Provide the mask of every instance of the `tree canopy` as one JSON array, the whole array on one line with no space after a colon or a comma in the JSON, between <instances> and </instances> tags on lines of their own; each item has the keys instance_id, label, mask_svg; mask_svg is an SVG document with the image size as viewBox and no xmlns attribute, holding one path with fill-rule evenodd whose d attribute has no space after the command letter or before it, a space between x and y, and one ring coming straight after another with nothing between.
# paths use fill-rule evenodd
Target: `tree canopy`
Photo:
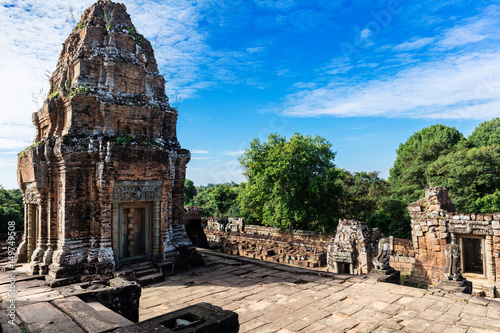
<instances>
[{"instance_id":1,"label":"tree canopy","mask_svg":"<svg viewBox=\"0 0 500 333\"><path fill-rule=\"evenodd\" d=\"M474 146L479 148L482 147L494 145L500 145L500 118L496 118L489 121L486 121L477 126L473 132L468 138L468 141Z\"/></svg>"},{"instance_id":2,"label":"tree canopy","mask_svg":"<svg viewBox=\"0 0 500 333\"><path fill-rule=\"evenodd\" d=\"M425 173L426 178L431 186L443 185L447 188L458 210L464 212L475 212L477 208L475 202L479 198L494 193L496 189L500 189L500 145L467 148L464 144L456 147L456 149L448 154L440 156L432 163L428 167Z\"/></svg>"},{"instance_id":3,"label":"tree canopy","mask_svg":"<svg viewBox=\"0 0 500 333\"><path fill-rule=\"evenodd\" d=\"M9 220L16 222L16 230L23 230L23 225L24 221L23 214L23 205L22 194L20 190L16 189L11 190L7 190L0 186L0 229L6 232L7 230Z\"/></svg>"},{"instance_id":4,"label":"tree canopy","mask_svg":"<svg viewBox=\"0 0 500 333\"><path fill-rule=\"evenodd\" d=\"M336 154L332 150L332 145L323 138L318 136L312 137L295 133L288 141L283 137L276 134L270 134L267 142L261 142L257 139L253 140L250 146L239 159L245 171L248 183L241 193L241 209L244 214L251 214L261 221L265 225L291 229L318 230L329 230L335 227L339 212L339 197L341 193L340 174L333 162Z\"/></svg>"},{"instance_id":5,"label":"tree canopy","mask_svg":"<svg viewBox=\"0 0 500 333\"><path fill-rule=\"evenodd\" d=\"M405 143L400 145L394 165L390 172L389 182L391 198L402 202L407 205L423 197L426 187L441 185L446 187L458 211L469 212L491 209L492 205L477 200L482 197L492 195L500 186L500 117L481 123L467 139L454 128L441 125L434 125L416 132Z\"/></svg>"},{"instance_id":6,"label":"tree canopy","mask_svg":"<svg viewBox=\"0 0 500 333\"><path fill-rule=\"evenodd\" d=\"M232 183L227 183L225 184L210 184L206 187L201 187L197 189L197 193L189 203L195 206L199 206L203 208L202 216L221 217L239 217L239 211L237 201L239 191L238 184Z\"/></svg>"},{"instance_id":7,"label":"tree canopy","mask_svg":"<svg viewBox=\"0 0 500 333\"><path fill-rule=\"evenodd\" d=\"M189 205L193 204L191 202L196 195L197 194L197 190L193 182L194 181L188 180L190 179L185 179L184 188L184 203L185 205Z\"/></svg>"},{"instance_id":8,"label":"tree canopy","mask_svg":"<svg viewBox=\"0 0 500 333\"><path fill-rule=\"evenodd\" d=\"M449 152L456 145L466 139L459 131L452 127L437 124L418 131L408 138L404 144L401 144L397 150L397 156L393 166L390 171L389 181L391 185L392 192L401 200L407 204L418 200L423 197L425 188L429 185L425 173L427 167L440 156Z\"/></svg>"}]
</instances>

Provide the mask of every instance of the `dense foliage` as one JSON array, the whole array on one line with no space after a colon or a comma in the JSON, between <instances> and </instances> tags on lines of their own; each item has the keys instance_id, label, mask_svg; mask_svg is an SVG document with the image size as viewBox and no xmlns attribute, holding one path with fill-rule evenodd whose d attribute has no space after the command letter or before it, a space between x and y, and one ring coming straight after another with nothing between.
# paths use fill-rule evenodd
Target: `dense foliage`
<instances>
[{"instance_id":1,"label":"dense foliage","mask_svg":"<svg viewBox=\"0 0 500 333\"><path fill-rule=\"evenodd\" d=\"M448 154L439 156L433 163L429 165L425 173L427 179L430 185L434 186L441 185L447 188L458 211L463 212L473 212L477 211L476 200L490 194L494 193L496 189L500 189L500 146L497 145L467 148L465 145L461 145Z\"/></svg>"},{"instance_id":2,"label":"dense foliage","mask_svg":"<svg viewBox=\"0 0 500 333\"><path fill-rule=\"evenodd\" d=\"M210 184L206 187L201 187L197 189L197 193L190 202L191 205L203 207L203 216L222 217L235 217L239 216L239 213L237 201L239 190L238 184L232 183L227 183L225 184Z\"/></svg>"},{"instance_id":3,"label":"dense foliage","mask_svg":"<svg viewBox=\"0 0 500 333\"><path fill-rule=\"evenodd\" d=\"M197 193L197 190L192 180L186 179L184 185L184 205L193 205L192 202Z\"/></svg>"},{"instance_id":4,"label":"dense foliage","mask_svg":"<svg viewBox=\"0 0 500 333\"><path fill-rule=\"evenodd\" d=\"M12 221L16 222L16 230L23 230L23 225L24 221L23 214L23 204L22 195L21 191L17 189L11 190L7 190L0 186L0 233L7 233L8 222Z\"/></svg>"},{"instance_id":5,"label":"dense foliage","mask_svg":"<svg viewBox=\"0 0 500 333\"><path fill-rule=\"evenodd\" d=\"M474 146L479 148L480 147L490 146L495 144L500 146L500 118L495 118L490 121L486 121L480 124L473 132L468 138L468 141Z\"/></svg>"},{"instance_id":6,"label":"dense foliage","mask_svg":"<svg viewBox=\"0 0 500 333\"><path fill-rule=\"evenodd\" d=\"M340 174L333 162L336 153L331 150L331 144L319 136L304 136L296 133L287 141L285 137L274 134L270 135L267 142L261 142L257 139L253 140L249 147L240 158L240 162L244 169L248 182L246 186L241 193L241 209L244 213L253 215L265 225L291 229L303 229L330 230L334 228L339 214L339 198L341 194Z\"/></svg>"},{"instance_id":7,"label":"dense foliage","mask_svg":"<svg viewBox=\"0 0 500 333\"><path fill-rule=\"evenodd\" d=\"M390 172L389 182L391 197L407 205L423 197L426 187L441 185L446 187L458 212L494 212L494 205L488 204L480 199L494 194L496 190L500 188L500 117L495 119L481 123L467 139L455 129L442 125L433 125L414 134L397 150L397 157L393 167Z\"/></svg>"},{"instance_id":8,"label":"dense foliage","mask_svg":"<svg viewBox=\"0 0 500 333\"><path fill-rule=\"evenodd\" d=\"M429 186L425 173L431 163L433 163L440 156L448 153L456 145L465 139L462 134L453 128L437 124L421 130L415 133L403 144L401 144L397 150L397 157L391 170L389 179L392 193L403 202L409 204L420 199L424 196L425 188Z\"/></svg>"},{"instance_id":9,"label":"dense foliage","mask_svg":"<svg viewBox=\"0 0 500 333\"><path fill-rule=\"evenodd\" d=\"M278 135L270 135L267 142L253 141L240 159L248 181L239 185L232 184L210 185L205 188L198 187L196 196L190 202L204 207L206 215L244 217L247 222L287 228L317 230L330 230L335 227L338 217L366 221L370 227L377 227L386 235L408 238L411 234L409 213L406 207L411 203L424 197L425 187L441 185L446 186L458 211L490 213L500 211L500 118L481 123L467 139L455 128L437 124L414 133L397 150L397 155L388 180L380 178L378 172L352 172L337 169L334 164L335 153L331 149L331 144L321 137L313 137L296 134L288 140Z\"/></svg>"},{"instance_id":10,"label":"dense foliage","mask_svg":"<svg viewBox=\"0 0 500 333\"><path fill-rule=\"evenodd\" d=\"M379 172L357 172L351 173L347 171L343 170L342 182L343 188L341 215L344 218L365 221L371 228L378 228L384 235L392 235L403 238L409 238L411 234L410 221L409 213L406 209L407 205L394 195L390 195L390 186L388 182L379 177Z\"/></svg>"}]
</instances>

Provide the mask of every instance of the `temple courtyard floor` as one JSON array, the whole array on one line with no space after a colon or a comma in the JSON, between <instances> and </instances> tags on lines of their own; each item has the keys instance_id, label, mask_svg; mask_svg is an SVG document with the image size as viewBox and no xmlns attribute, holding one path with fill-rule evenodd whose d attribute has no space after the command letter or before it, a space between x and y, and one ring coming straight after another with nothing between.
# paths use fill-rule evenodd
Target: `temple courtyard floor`
<instances>
[{"instance_id":1,"label":"temple courtyard floor","mask_svg":"<svg viewBox=\"0 0 500 333\"><path fill-rule=\"evenodd\" d=\"M206 265L170 277L165 281L143 288L140 303L140 321L144 320L191 305L202 302L207 302L238 313L241 332L427 332L449 333L454 332L500 332L500 302L466 294L434 295L424 290L381 282L376 277L332 274L213 252L201 249Z\"/></svg>"}]
</instances>

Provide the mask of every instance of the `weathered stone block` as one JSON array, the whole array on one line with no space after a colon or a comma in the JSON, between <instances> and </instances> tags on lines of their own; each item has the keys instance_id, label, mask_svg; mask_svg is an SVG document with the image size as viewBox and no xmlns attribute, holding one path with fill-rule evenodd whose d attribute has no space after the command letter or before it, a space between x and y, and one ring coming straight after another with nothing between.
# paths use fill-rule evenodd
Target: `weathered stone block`
<instances>
[{"instance_id":1,"label":"weathered stone block","mask_svg":"<svg viewBox=\"0 0 500 333\"><path fill-rule=\"evenodd\" d=\"M66 297L75 296L86 302L97 302L103 305L126 318L134 322L139 321L139 301L141 294L141 288L137 283L125 280L121 278L115 278L108 281L97 281L86 283L75 284L58 288L59 293Z\"/></svg>"},{"instance_id":2,"label":"weathered stone block","mask_svg":"<svg viewBox=\"0 0 500 333\"><path fill-rule=\"evenodd\" d=\"M238 315L231 311L223 310L219 307L214 306L208 303L200 303L195 305L191 306L172 312L141 322L137 326L148 332L152 332L159 331L169 333L169 332L188 333L194 332L205 333L237 333L239 329Z\"/></svg>"}]
</instances>

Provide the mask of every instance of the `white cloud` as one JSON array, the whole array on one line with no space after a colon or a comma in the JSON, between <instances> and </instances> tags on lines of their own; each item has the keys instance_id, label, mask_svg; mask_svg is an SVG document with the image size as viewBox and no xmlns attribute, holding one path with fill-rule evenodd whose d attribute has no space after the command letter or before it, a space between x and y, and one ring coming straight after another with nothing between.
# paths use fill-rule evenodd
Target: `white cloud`
<instances>
[{"instance_id":1,"label":"white cloud","mask_svg":"<svg viewBox=\"0 0 500 333\"><path fill-rule=\"evenodd\" d=\"M360 38L362 39L366 39L370 37L371 37L372 33L372 31L370 29L367 28L363 29L360 33Z\"/></svg>"},{"instance_id":2,"label":"white cloud","mask_svg":"<svg viewBox=\"0 0 500 333\"><path fill-rule=\"evenodd\" d=\"M477 43L487 38L494 37L498 38L498 33L493 32L499 28L493 29L498 23L498 19L482 18L474 22L463 25L458 25L448 30L442 39L437 43L440 47L447 48L452 48L472 43Z\"/></svg>"},{"instance_id":3,"label":"white cloud","mask_svg":"<svg viewBox=\"0 0 500 333\"><path fill-rule=\"evenodd\" d=\"M321 69L321 71L331 75L342 74L348 73L351 69L355 68L354 67L348 57L339 57L331 60L329 64Z\"/></svg>"},{"instance_id":4,"label":"white cloud","mask_svg":"<svg viewBox=\"0 0 500 333\"><path fill-rule=\"evenodd\" d=\"M477 43L487 39L499 39L498 29L499 31L498 15L500 15L500 7L494 6L489 6L477 15L463 20L456 24L452 27L445 30L434 37L423 37L425 38L413 37L408 41L400 44L393 47L393 51L400 52L414 51L433 43L439 48L450 49L469 44ZM380 50L388 46L379 47Z\"/></svg>"},{"instance_id":5,"label":"white cloud","mask_svg":"<svg viewBox=\"0 0 500 333\"><path fill-rule=\"evenodd\" d=\"M500 53L492 51L488 53L474 53L466 55L450 56L442 61L437 61L409 67L393 76L389 76L362 82L351 80L340 83L336 81L314 89L304 89L288 96L282 111L286 116L309 117L327 115L345 117L374 116L420 118L439 118L488 119L498 114L500 99Z\"/></svg>"},{"instance_id":6,"label":"white cloud","mask_svg":"<svg viewBox=\"0 0 500 333\"><path fill-rule=\"evenodd\" d=\"M194 149L190 149L190 152L193 154L209 154L209 151L207 150Z\"/></svg>"},{"instance_id":7,"label":"white cloud","mask_svg":"<svg viewBox=\"0 0 500 333\"><path fill-rule=\"evenodd\" d=\"M265 47L259 46L257 47L255 47L247 48L246 51L251 54L258 53L260 53L264 51L265 49Z\"/></svg>"},{"instance_id":8,"label":"white cloud","mask_svg":"<svg viewBox=\"0 0 500 333\"><path fill-rule=\"evenodd\" d=\"M238 156L242 155L245 151L246 150L234 150L236 151L231 151L222 153L222 155L231 156Z\"/></svg>"},{"instance_id":9,"label":"white cloud","mask_svg":"<svg viewBox=\"0 0 500 333\"><path fill-rule=\"evenodd\" d=\"M302 117L311 117L327 115L341 117L354 117L367 116L419 118L436 118L488 119L499 115L500 87L500 55L498 45L489 41L500 37L500 28L497 17L500 12L500 7L490 6L477 15L461 21L453 27L429 37L414 37L408 41L395 46L386 45L378 48L376 52L386 52L392 49L393 53L385 53L385 59L373 74L366 72L347 78L337 75L351 71L350 63L337 58L320 70L337 76L325 83L322 75L311 82L300 82L294 85L297 92L287 95L279 111L284 115ZM371 59L367 57L356 65L357 69L362 69L364 63L376 64L372 60L381 60L380 56ZM360 38L370 38L370 31L366 29L360 32ZM429 45L434 46L425 52L421 52L422 48ZM463 47L453 52L449 51L459 46Z\"/></svg>"},{"instance_id":10,"label":"white cloud","mask_svg":"<svg viewBox=\"0 0 500 333\"><path fill-rule=\"evenodd\" d=\"M396 51L409 51L419 49L425 46L430 44L435 41L435 38L420 38L416 39L413 39L415 40L409 42L405 42L394 47L393 50Z\"/></svg>"}]
</instances>

